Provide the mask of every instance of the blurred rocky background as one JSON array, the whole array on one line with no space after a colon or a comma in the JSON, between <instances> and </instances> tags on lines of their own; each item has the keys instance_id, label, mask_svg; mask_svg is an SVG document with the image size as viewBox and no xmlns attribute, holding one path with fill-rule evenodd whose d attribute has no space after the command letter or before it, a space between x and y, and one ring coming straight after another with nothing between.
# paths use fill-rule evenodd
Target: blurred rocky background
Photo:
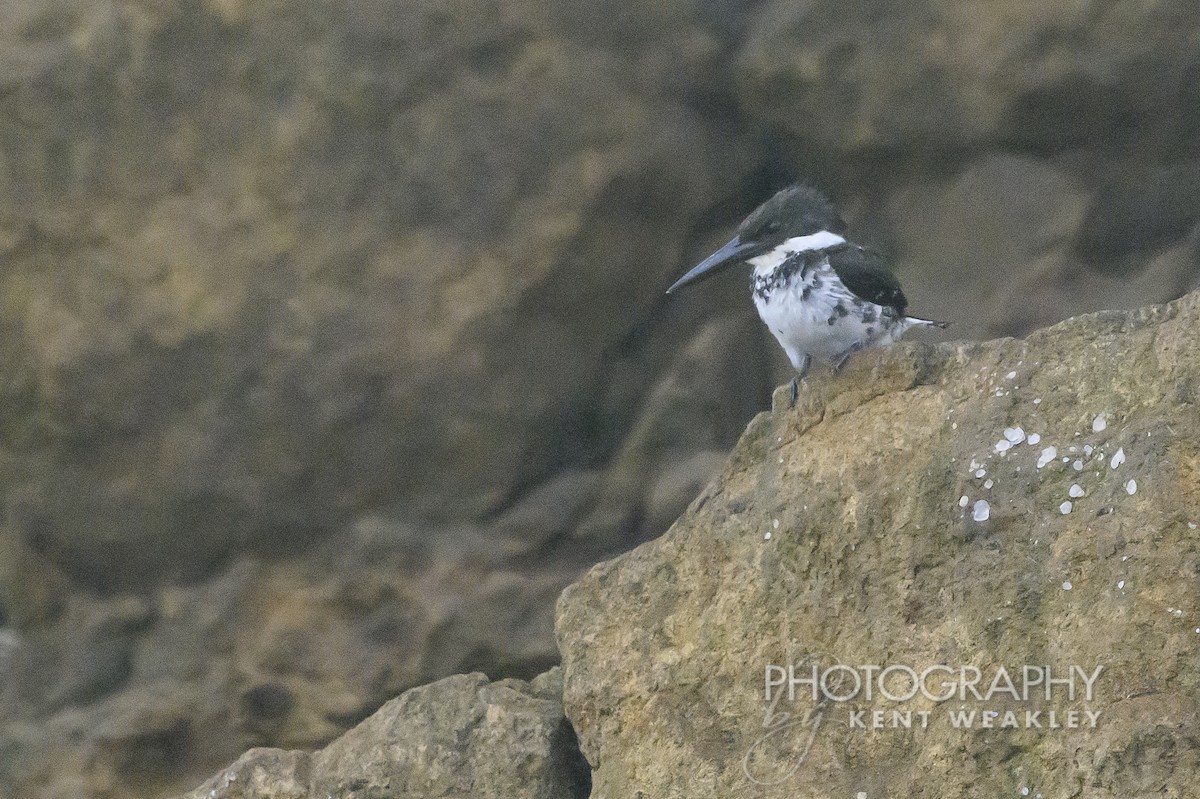
<instances>
[{"instance_id":1,"label":"blurred rocky background","mask_svg":"<svg viewBox=\"0 0 1200 799\"><path fill-rule=\"evenodd\" d=\"M160 796L193 786L250 746L320 747L405 689L460 671L528 679L554 663L553 599L587 565L660 534L718 469L729 447L787 369L755 316L741 275L666 300L662 290L773 190L797 178L815 181L843 206L855 236L891 254L916 313L954 321L954 337L1014 336L1082 311L1166 301L1197 285L1200 274L1200 11L1192 0L1037 2L574 2L203 0L0 0L0 795L23 799Z\"/></svg>"}]
</instances>

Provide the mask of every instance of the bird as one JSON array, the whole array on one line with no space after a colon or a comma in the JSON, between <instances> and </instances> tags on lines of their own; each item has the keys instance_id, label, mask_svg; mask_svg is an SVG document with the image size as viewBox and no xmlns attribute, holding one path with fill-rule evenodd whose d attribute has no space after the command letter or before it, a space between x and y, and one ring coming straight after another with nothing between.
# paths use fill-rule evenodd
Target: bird
<instances>
[{"instance_id":1,"label":"bird","mask_svg":"<svg viewBox=\"0 0 1200 799\"><path fill-rule=\"evenodd\" d=\"M890 345L912 327L946 327L948 323L906 315L907 300L896 277L886 268L880 253L847 240L847 227L835 206L822 192L806 184L794 184L779 191L747 216L737 227L735 237L683 275L667 289L667 294L740 262L752 266L751 293L759 315L786 354L797 375L792 382L792 403L798 398L799 380L806 378L814 358L824 359L838 373L853 354L868 347Z\"/></svg>"}]
</instances>

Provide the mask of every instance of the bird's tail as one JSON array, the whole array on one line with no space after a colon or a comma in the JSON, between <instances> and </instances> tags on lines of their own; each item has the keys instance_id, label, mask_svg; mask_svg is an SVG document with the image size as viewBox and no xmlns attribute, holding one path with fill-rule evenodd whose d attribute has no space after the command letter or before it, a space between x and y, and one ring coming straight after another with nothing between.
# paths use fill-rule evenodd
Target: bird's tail
<instances>
[{"instance_id":1,"label":"bird's tail","mask_svg":"<svg viewBox=\"0 0 1200 799\"><path fill-rule=\"evenodd\" d=\"M949 322L933 320L917 317L909 316L905 319L910 325L917 326L930 326L942 329L946 329L950 326Z\"/></svg>"}]
</instances>

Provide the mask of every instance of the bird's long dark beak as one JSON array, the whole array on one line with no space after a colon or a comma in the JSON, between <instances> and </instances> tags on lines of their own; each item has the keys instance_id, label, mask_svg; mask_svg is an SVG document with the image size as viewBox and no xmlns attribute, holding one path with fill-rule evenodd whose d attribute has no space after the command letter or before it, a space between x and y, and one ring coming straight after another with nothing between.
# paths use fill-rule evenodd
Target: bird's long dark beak
<instances>
[{"instance_id":1,"label":"bird's long dark beak","mask_svg":"<svg viewBox=\"0 0 1200 799\"><path fill-rule=\"evenodd\" d=\"M716 273L717 269L742 261L756 253L758 247L752 242L742 242L740 237L735 237L686 273L666 290L668 294L680 287Z\"/></svg>"}]
</instances>

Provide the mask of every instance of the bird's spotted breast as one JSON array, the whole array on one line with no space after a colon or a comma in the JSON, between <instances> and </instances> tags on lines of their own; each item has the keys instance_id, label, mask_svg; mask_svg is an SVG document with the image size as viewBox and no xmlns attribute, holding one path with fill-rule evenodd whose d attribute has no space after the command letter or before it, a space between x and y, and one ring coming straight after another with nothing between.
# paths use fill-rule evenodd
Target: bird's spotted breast
<instances>
[{"instance_id":1,"label":"bird's spotted breast","mask_svg":"<svg viewBox=\"0 0 1200 799\"><path fill-rule=\"evenodd\" d=\"M807 355L835 359L853 349L879 341L896 331L900 317L894 308L879 305L859 297L845 286L824 255L818 252L796 253L773 269L756 269L752 281L753 298L760 315L798 370Z\"/></svg>"}]
</instances>

